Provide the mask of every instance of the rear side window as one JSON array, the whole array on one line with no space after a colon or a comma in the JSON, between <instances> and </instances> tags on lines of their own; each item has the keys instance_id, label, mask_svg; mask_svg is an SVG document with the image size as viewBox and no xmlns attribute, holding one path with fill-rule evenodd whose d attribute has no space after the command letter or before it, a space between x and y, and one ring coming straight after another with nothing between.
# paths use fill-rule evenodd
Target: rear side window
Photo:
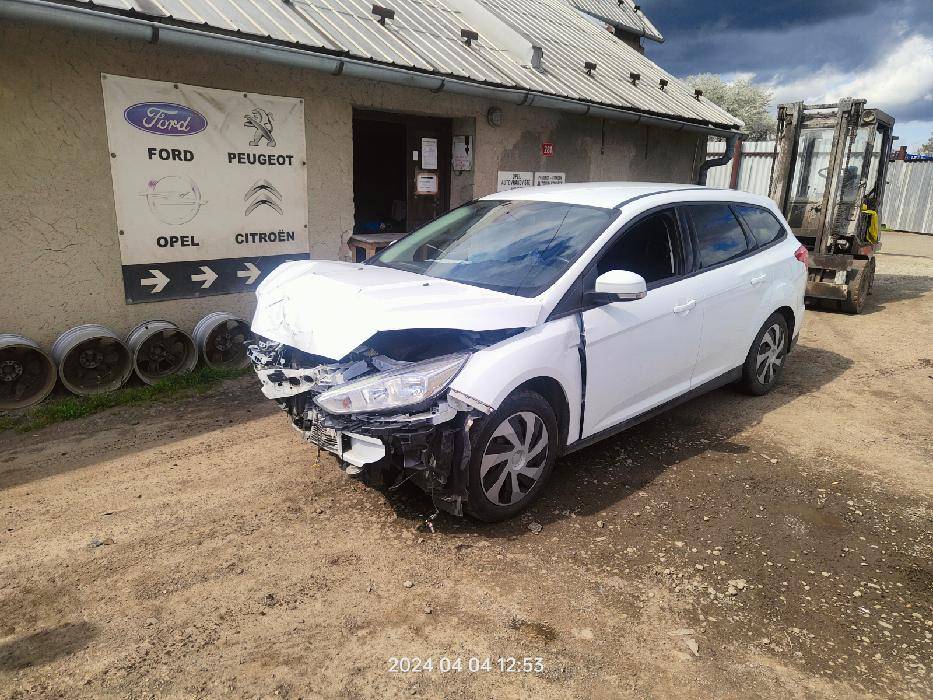
<instances>
[{"instance_id":1,"label":"rear side window","mask_svg":"<svg viewBox=\"0 0 933 700\"><path fill-rule=\"evenodd\" d=\"M696 236L699 256L702 267L710 267L742 255L747 251L747 242L742 228L729 206L722 204L701 204L686 207L692 222Z\"/></svg>"},{"instance_id":2,"label":"rear side window","mask_svg":"<svg viewBox=\"0 0 933 700\"><path fill-rule=\"evenodd\" d=\"M736 205L735 209L747 226L759 246L765 246L781 238L785 232L784 228L775 216L767 210L759 207L744 205Z\"/></svg>"}]
</instances>

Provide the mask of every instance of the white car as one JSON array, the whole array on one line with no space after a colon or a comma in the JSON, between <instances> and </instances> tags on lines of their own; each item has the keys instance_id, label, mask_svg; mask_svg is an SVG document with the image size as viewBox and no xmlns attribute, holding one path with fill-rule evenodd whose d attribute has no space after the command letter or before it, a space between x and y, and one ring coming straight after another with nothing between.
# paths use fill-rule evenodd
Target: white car
<instances>
[{"instance_id":1,"label":"white car","mask_svg":"<svg viewBox=\"0 0 933 700\"><path fill-rule=\"evenodd\" d=\"M249 349L265 395L279 402L306 440L336 455L346 472L375 485L393 487L411 479L429 494L438 508L492 522L509 518L538 498L560 456L601 440L696 395L735 381L755 395L773 389L803 322L807 255L770 199L742 192L679 184L638 183L593 183L529 188L487 196L456 209L398 241L365 263L306 261L285 263L259 286L253 330L261 339Z\"/></svg>"}]
</instances>

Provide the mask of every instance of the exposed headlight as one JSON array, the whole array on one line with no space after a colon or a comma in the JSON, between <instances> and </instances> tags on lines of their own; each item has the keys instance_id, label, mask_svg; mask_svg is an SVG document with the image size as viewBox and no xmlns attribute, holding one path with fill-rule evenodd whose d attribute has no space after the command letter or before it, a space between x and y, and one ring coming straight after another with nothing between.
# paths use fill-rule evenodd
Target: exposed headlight
<instances>
[{"instance_id":1,"label":"exposed headlight","mask_svg":"<svg viewBox=\"0 0 933 700\"><path fill-rule=\"evenodd\" d=\"M392 410L418 404L431 399L443 391L450 383L467 361L469 354L458 354L445 356L424 362L414 363L398 369L382 372L332 389L317 396L314 401L323 409L331 413L342 414Z\"/></svg>"}]
</instances>

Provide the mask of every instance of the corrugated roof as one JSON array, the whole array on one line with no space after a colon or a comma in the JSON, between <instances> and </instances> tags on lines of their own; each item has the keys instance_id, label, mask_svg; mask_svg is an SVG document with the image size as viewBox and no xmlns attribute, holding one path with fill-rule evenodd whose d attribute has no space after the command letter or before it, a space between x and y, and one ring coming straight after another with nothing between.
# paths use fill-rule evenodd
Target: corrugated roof
<instances>
[{"instance_id":1,"label":"corrugated roof","mask_svg":"<svg viewBox=\"0 0 933 700\"><path fill-rule=\"evenodd\" d=\"M636 5L632 0L567 0L575 8L618 29L654 40L658 42L663 42L663 37L659 31Z\"/></svg>"},{"instance_id":2,"label":"corrugated roof","mask_svg":"<svg viewBox=\"0 0 933 700\"><path fill-rule=\"evenodd\" d=\"M693 91L634 49L578 14L575 5L616 5L620 14L630 0L384 0L380 3L395 11L395 18L381 25L367 0L77 0L87 6L174 24L191 25L203 31L219 30L243 35L247 38L285 44L312 51L334 54L491 85L532 91L660 116L735 129L739 121L705 98L695 99ZM476 31L480 38L469 45L461 39L461 29ZM544 50L540 66L527 59L533 46ZM589 74L584 66L586 60L598 64ZM633 86L629 73L639 73L641 79ZM669 82L663 90L658 84L662 78Z\"/></svg>"}]
</instances>

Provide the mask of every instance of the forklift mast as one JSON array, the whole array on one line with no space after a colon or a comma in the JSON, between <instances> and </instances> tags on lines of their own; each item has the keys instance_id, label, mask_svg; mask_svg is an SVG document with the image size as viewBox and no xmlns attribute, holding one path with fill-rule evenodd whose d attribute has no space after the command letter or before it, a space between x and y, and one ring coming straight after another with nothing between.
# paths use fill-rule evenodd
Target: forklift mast
<instances>
[{"instance_id":1,"label":"forklift mast","mask_svg":"<svg viewBox=\"0 0 933 700\"><path fill-rule=\"evenodd\" d=\"M874 253L880 247L879 225L892 142L893 118L878 109L867 109L865 100L847 98L836 104L806 105L800 102L779 105L778 114L777 153L771 172L770 196L778 205L797 237L811 251L807 295L811 299L835 299L848 311L859 312L870 289L874 274Z\"/></svg>"}]
</instances>

